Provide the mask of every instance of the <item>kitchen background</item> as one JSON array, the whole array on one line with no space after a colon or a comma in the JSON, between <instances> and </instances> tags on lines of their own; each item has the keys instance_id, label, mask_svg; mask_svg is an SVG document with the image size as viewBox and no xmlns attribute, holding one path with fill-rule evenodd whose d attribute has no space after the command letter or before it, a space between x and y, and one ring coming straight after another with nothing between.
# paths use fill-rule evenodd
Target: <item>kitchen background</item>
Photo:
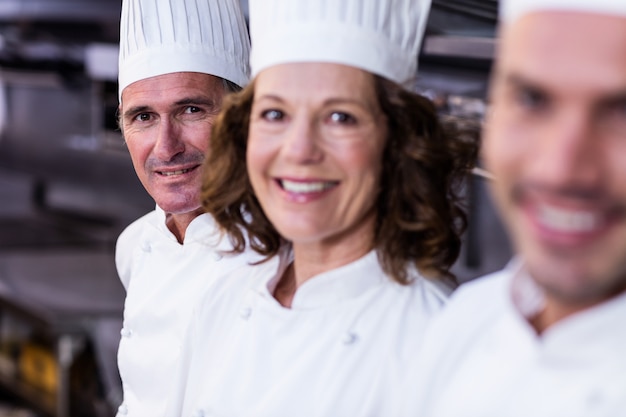
<instances>
[{"instance_id":1,"label":"kitchen background","mask_svg":"<svg viewBox=\"0 0 626 417\"><path fill-rule=\"evenodd\" d=\"M117 236L128 223L153 208L153 203L137 180L115 118L117 103L117 50L120 0L0 0L0 416L29 416L88 417L112 416L122 398L116 363L116 355L125 293L117 277L114 264L114 247ZM486 108L486 85L495 44L497 0L434 0L419 65L421 74L414 88L434 100L442 112L479 127ZM465 188L470 221L461 256L454 269L462 282L503 267L512 253L486 193L487 179L477 175Z\"/></svg>"}]
</instances>

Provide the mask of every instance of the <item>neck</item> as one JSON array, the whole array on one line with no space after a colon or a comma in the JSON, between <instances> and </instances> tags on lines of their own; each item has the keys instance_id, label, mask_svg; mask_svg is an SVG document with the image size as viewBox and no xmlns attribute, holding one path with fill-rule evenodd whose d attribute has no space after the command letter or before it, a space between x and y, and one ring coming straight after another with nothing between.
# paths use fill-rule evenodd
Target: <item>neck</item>
<instances>
[{"instance_id":1,"label":"neck","mask_svg":"<svg viewBox=\"0 0 626 417\"><path fill-rule=\"evenodd\" d=\"M366 254L371 250L372 246L369 240L359 241L357 245L350 247L336 247L327 249L305 245L294 245L294 277L297 288L313 277L320 274L340 267L350 263L360 258Z\"/></svg>"},{"instance_id":2,"label":"neck","mask_svg":"<svg viewBox=\"0 0 626 417\"><path fill-rule=\"evenodd\" d=\"M550 327L563 320L575 314L599 305L613 297L608 297L577 302L565 301L550 295L546 294L545 308L529 321L539 335L546 331Z\"/></svg>"},{"instance_id":3,"label":"neck","mask_svg":"<svg viewBox=\"0 0 626 417\"><path fill-rule=\"evenodd\" d=\"M190 223L198 216L203 213L202 209L198 209L192 212L182 213L166 213L166 225L169 230L173 233L179 243L181 244L184 242L186 230Z\"/></svg>"},{"instance_id":4,"label":"neck","mask_svg":"<svg viewBox=\"0 0 626 417\"><path fill-rule=\"evenodd\" d=\"M556 306L546 303L546 307L540 312L529 320L536 332L540 335L544 333L549 327L581 310L581 309L568 306Z\"/></svg>"},{"instance_id":5,"label":"neck","mask_svg":"<svg viewBox=\"0 0 626 417\"><path fill-rule=\"evenodd\" d=\"M274 296L282 306L290 308L296 292L305 282L318 275L350 263L360 258L369 252L372 247L370 238L361 240L354 240L358 243L352 246L340 245L332 245L329 247L319 244L293 244L294 261L284 272L274 291Z\"/></svg>"}]
</instances>

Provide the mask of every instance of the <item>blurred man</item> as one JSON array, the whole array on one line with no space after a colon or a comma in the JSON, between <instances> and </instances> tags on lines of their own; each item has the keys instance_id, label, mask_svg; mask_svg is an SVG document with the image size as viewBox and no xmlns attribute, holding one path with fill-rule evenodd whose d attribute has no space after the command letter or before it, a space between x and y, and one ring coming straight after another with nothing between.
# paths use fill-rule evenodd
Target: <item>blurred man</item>
<instances>
[{"instance_id":1,"label":"blurred man","mask_svg":"<svg viewBox=\"0 0 626 417\"><path fill-rule=\"evenodd\" d=\"M223 96L245 84L248 79L249 38L238 0L123 0L120 26L120 59L119 63L120 123L137 175L156 203L156 209L133 223L119 237L116 250L116 264L127 293L118 359L125 400L118 410L118 415L157 416L163 413L168 394L172 391L171 381L178 365L181 340L195 301L216 272L224 273L248 260L246 255L229 256L221 252L229 249L228 242L220 241L212 216L202 213L199 197L203 163L214 119L220 110Z\"/></svg>"},{"instance_id":2,"label":"blurred man","mask_svg":"<svg viewBox=\"0 0 626 417\"><path fill-rule=\"evenodd\" d=\"M626 186L626 2L613 0L507 0L501 3L502 22L501 41L491 83L491 109L484 134L483 155L487 166L496 177L491 191L519 256L506 269L461 287L428 335L419 364L423 382L419 388L420 408L412 414L424 417L527 417L626 416Z\"/></svg>"}]
</instances>

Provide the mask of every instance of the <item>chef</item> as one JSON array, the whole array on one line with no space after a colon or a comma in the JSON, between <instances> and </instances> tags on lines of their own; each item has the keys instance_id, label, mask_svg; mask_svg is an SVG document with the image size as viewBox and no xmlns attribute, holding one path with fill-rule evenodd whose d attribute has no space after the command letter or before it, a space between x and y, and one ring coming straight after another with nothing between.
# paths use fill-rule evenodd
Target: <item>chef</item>
<instances>
[{"instance_id":1,"label":"chef","mask_svg":"<svg viewBox=\"0 0 626 417\"><path fill-rule=\"evenodd\" d=\"M237 0L123 0L120 24L119 88L119 123L138 177L156 203L155 209L130 225L119 237L116 249L116 263L120 278L127 292L118 358L124 397L117 416L158 416L164 414L164 405L172 389L172 379L178 367L182 336L189 321L194 302L218 272L225 273L248 260L245 254L234 256L221 252L230 248L229 243L220 240L212 215L203 213L199 196L203 166L214 121L221 107L223 97L245 85L248 80L249 39L245 22Z\"/></svg>"},{"instance_id":2,"label":"chef","mask_svg":"<svg viewBox=\"0 0 626 417\"><path fill-rule=\"evenodd\" d=\"M458 255L463 217L457 187L467 174L477 145L464 142L441 125L433 103L409 89L416 77L417 57L430 6L430 0L338 0L322 2L283 0L250 0L252 82L241 92L229 97L215 126L203 182L202 203L241 251L249 245L267 259L262 264L241 267L224 279L215 280L209 292L201 298L190 331L177 395L167 416L368 416L403 417L396 409L402 398L413 395L413 376L405 368L416 356L431 318L444 306L449 291L450 267Z\"/></svg>"},{"instance_id":3,"label":"chef","mask_svg":"<svg viewBox=\"0 0 626 417\"><path fill-rule=\"evenodd\" d=\"M501 4L500 44L491 81L491 110L485 126L483 148L485 164L496 178L490 189L519 256L503 270L460 287L438 320L434 320L415 370L423 375L416 390L422 405L405 414L426 417L607 417L626 416L626 190L626 2L611 0L504 0Z\"/></svg>"}]
</instances>

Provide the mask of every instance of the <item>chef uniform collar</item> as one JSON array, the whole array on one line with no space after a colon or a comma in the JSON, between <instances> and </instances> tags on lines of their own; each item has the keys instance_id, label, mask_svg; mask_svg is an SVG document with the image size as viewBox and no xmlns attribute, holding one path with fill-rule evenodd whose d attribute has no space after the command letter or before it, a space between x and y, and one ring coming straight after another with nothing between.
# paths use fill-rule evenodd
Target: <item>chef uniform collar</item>
<instances>
[{"instance_id":1,"label":"chef uniform collar","mask_svg":"<svg viewBox=\"0 0 626 417\"><path fill-rule=\"evenodd\" d=\"M376 251L372 250L361 258L344 266L316 275L301 285L296 292L291 306L291 310L301 310L321 308L347 301L360 296L366 292L389 282L390 280L381 269ZM279 304L272 295L285 270L293 260L289 247L285 247L268 265L264 272L261 268L253 272L262 274L269 278L255 281L254 292L273 303ZM276 271L272 274L266 274L267 270Z\"/></svg>"}]
</instances>

